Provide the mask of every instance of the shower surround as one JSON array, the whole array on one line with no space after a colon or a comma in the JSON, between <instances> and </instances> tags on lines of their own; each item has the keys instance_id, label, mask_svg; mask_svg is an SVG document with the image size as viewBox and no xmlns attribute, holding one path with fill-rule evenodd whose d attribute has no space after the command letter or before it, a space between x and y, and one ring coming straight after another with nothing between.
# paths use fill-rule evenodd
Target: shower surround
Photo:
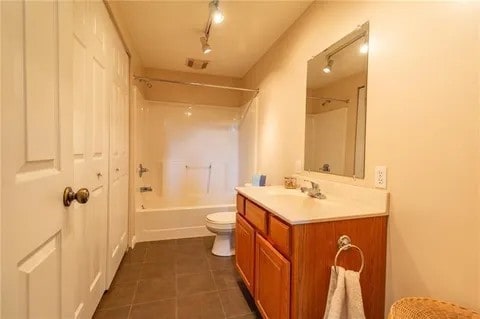
<instances>
[{"instance_id":1,"label":"shower surround","mask_svg":"<svg viewBox=\"0 0 480 319\"><path fill-rule=\"evenodd\" d=\"M201 236L210 234L205 225L205 218L208 213L234 210L234 188L238 183L238 118L240 113L238 108L151 101L137 99L136 108L135 139L136 151L135 166L140 168L140 164L149 170L140 177L137 170L135 177L136 197L135 236L138 242L144 241L177 238ZM140 187L151 187L152 191L140 192Z\"/></svg>"}]
</instances>

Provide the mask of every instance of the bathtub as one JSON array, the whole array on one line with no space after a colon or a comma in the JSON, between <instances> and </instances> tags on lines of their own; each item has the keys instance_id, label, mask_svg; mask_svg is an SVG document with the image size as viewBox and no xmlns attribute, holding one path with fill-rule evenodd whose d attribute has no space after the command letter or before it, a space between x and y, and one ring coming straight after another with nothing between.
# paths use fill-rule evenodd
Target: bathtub
<instances>
[{"instance_id":1,"label":"bathtub","mask_svg":"<svg viewBox=\"0 0 480 319\"><path fill-rule=\"evenodd\" d=\"M233 203L233 199L224 204L217 205L174 206L168 207L164 207L168 202L163 201L158 197L151 193L151 196L141 196L137 203L139 203L135 213L135 241L139 242L181 238L205 236L214 235L205 227L205 219L208 214L218 212L235 211L237 206Z\"/></svg>"}]
</instances>

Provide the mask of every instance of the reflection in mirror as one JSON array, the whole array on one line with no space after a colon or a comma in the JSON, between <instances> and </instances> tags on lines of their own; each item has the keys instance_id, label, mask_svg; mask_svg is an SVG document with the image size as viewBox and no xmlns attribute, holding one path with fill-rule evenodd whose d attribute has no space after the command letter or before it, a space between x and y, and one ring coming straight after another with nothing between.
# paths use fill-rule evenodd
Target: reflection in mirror
<instances>
[{"instance_id":1,"label":"reflection in mirror","mask_svg":"<svg viewBox=\"0 0 480 319\"><path fill-rule=\"evenodd\" d=\"M307 82L305 143L305 170L360 178L364 176L366 113L367 74L368 54L368 22L360 27L308 61Z\"/></svg>"}]
</instances>

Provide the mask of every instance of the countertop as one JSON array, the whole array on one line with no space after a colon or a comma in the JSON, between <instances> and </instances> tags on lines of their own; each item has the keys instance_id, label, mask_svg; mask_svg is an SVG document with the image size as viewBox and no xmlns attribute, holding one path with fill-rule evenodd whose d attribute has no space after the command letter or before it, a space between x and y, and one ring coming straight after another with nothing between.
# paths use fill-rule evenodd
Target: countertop
<instances>
[{"instance_id":1,"label":"countertop","mask_svg":"<svg viewBox=\"0 0 480 319\"><path fill-rule=\"evenodd\" d=\"M326 199L320 199L312 198L297 189L292 190L286 189L282 186L252 187L237 187L236 190L242 195L292 225L321 222L362 218L369 217L384 216L388 215L388 211L384 208L380 207L372 202L371 206L366 200L356 200L326 193Z\"/></svg>"}]
</instances>

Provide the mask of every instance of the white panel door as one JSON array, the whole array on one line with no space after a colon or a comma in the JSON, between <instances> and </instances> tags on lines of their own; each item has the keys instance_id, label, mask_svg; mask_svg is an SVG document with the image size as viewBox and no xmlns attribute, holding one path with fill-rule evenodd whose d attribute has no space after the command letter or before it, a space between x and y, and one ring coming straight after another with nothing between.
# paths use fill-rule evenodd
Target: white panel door
<instances>
[{"instance_id":1,"label":"white panel door","mask_svg":"<svg viewBox=\"0 0 480 319\"><path fill-rule=\"evenodd\" d=\"M66 279L74 275L66 265L65 250L65 233L72 210L64 207L62 200L63 189L73 183L72 138L72 108L71 101L72 71L72 15L71 3L59 1L40 2L28 1L2 2L2 67L1 71L2 81L2 224L2 318L46 318L51 319L69 317L68 311L71 305L70 288Z\"/></svg>"},{"instance_id":2,"label":"white panel door","mask_svg":"<svg viewBox=\"0 0 480 319\"><path fill-rule=\"evenodd\" d=\"M73 76L75 80L73 86L73 120L74 184L76 189L86 184L90 192L90 199L88 205L74 205L71 239L74 253L71 257L72 267L75 274L73 286L75 294L73 298L74 306L73 318L89 318L93 315L94 311L106 288L106 255L107 233L108 191L108 129L109 125L107 95L107 32L110 21L107 12L102 1L94 1L76 0L74 4L73 63Z\"/></svg>"},{"instance_id":3,"label":"white panel door","mask_svg":"<svg viewBox=\"0 0 480 319\"><path fill-rule=\"evenodd\" d=\"M128 159L129 113L129 58L118 35L112 26L111 33L108 59L111 64L111 68L109 68L110 104L110 149L109 202L108 233L107 262L107 286L109 286L127 248L128 230Z\"/></svg>"}]
</instances>

